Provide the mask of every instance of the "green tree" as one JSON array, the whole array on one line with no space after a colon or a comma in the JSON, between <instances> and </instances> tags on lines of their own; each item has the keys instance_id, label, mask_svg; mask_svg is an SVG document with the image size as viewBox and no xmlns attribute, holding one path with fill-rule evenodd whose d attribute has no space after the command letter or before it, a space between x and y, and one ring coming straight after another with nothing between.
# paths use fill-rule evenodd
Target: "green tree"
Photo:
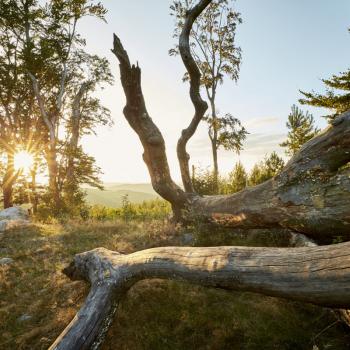
<instances>
[{"instance_id":1,"label":"green tree","mask_svg":"<svg viewBox=\"0 0 350 350\"><path fill-rule=\"evenodd\" d=\"M309 92L300 91L304 97L298 101L302 104L325 108L331 111L332 113L324 116L330 120L332 120L338 115L350 109L350 68L344 72L334 75L328 79L322 79L322 81L326 87L326 92L323 94L317 93L313 91Z\"/></svg>"},{"instance_id":2,"label":"green tree","mask_svg":"<svg viewBox=\"0 0 350 350\"><path fill-rule=\"evenodd\" d=\"M233 170L229 175L228 178L227 189L228 193L233 193L238 192L244 189L247 185L248 180L248 176L246 171L242 163L240 161L238 162L237 162Z\"/></svg>"},{"instance_id":3,"label":"green tree","mask_svg":"<svg viewBox=\"0 0 350 350\"><path fill-rule=\"evenodd\" d=\"M197 19L192 28L191 35L191 52L201 73L201 84L205 90L208 99L210 103L211 113L204 118L208 125L208 134L211 142L213 161L213 172L214 180L218 183L219 170L218 165L218 149L221 147L238 153L242 148L242 143L246 137L247 132L238 119L229 114L220 115L216 105L216 101L218 86L224 82L224 77L227 77L236 82L238 80L241 58L241 49L235 45L236 28L242 21L239 13L235 12L232 6L232 1L226 0L214 0ZM180 35L186 13L195 4L195 0L175 0L171 7L171 13L175 18L176 22L175 26L174 35L176 38ZM178 46L168 51L170 55L179 55ZM186 72L183 80L186 81L190 78Z\"/></svg>"},{"instance_id":4,"label":"green tree","mask_svg":"<svg viewBox=\"0 0 350 350\"><path fill-rule=\"evenodd\" d=\"M86 165L91 163L92 158L85 155L79 148L79 137L100 123L104 125L109 118L109 111L101 105L99 100L92 97L94 91L100 84L112 82L107 59L88 54L84 51L85 41L77 32L77 24L84 16L93 16L103 20L106 11L101 4L86 0L58 0L47 2L44 6L28 7L28 1L24 3L25 51L28 74L32 82L33 91L40 111L42 124L46 131L46 146L44 151L48 166L50 197L52 201L52 208L57 212L64 206L62 194L67 193L68 206L76 193L76 198L82 198L78 185L82 182L76 176L79 172L74 170L79 163L84 169L93 171L92 176L96 178L95 167ZM60 139L58 130L65 129L64 138ZM38 16L32 15L39 12L43 14L38 26ZM84 157L77 160L79 155Z\"/></svg>"},{"instance_id":5,"label":"green tree","mask_svg":"<svg viewBox=\"0 0 350 350\"><path fill-rule=\"evenodd\" d=\"M304 144L316 135L320 130L314 126L314 118L308 111L304 113L304 112L297 107L298 106L292 105L292 110L288 117L286 125L289 130L287 140L280 144L281 147L286 147L286 155L292 156L297 153L297 152L302 146Z\"/></svg>"},{"instance_id":6,"label":"green tree","mask_svg":"<svg viewBox=\"0 0 350 350\"><path fill-rule=\"evenodd\" d=\"M13 0L1 0L0 3L0 141L0 151L4 158L5 169L2 178L3 203L5 208L12 206L14 202L13 194L15 185L20 175L18 169L15 169L14 158L17 151L24 150L32 150L36 145L40 143L40 128L35 127L38 120L29 78L26 73L23 55L23 35L21 35L19 20L20 14L17 7L17 2Z\"/></svg>"},{"instance_id":7,"label":"green tree","mask_svg":"<svg viewBox=\"0 0 350 350\"><path fill-rule=\"evenodd\" d=\"M97 124L105 125L111 123L109 110L103 106L94 93L97 88L112 82L108 61L104 58L89 54L84 49L86 40L77 33L77 24L83 17L93 16L104 20L105 8L99 3L89 0L62 0L48 1L24 0L20 1L10 0L1 0L0 24L6 28L16 45L10 56L22 63L22 75L28 82L26 89L34 102L32 111L26 111L26 123L34 126L35 136L19 132L24 141L29 139L40 140L40 144L36 144L36 151L46 159L49 177L49 194L47 198L56 213L67 204L81 202L83 195L79 185L83 183L100 186L98 178L99 170L94 163L94 159L85 153L79 143L81 136L93 132ZM36 121L30 122L30 115L36 115Z\"/></svg>"},{"instance_id":8,"label":"green tree","mask_svg":"<svg viewBox=\"0 0 350 350\"><path fill-rule=\"evenodd\" d=\"M272 178L277 175L281 172L285 165L284 160L278 156L276 152L272 152L268 157L266 156L264 160L259 163L255 164L250 173L248 181L249 186L254 186L262 183Z\"/></svg>"},{"instance_id":9,"label":"green tree","mask_svg":"<svg viewBox=\"0 0 350 350\"><path fill-rule=\"evenodd\" d=\"M192 168L192 182L195 192L201 195L214 195L219 193L217 188L217 184L214 178L213 172L208 169L202 169L193 165Z\"/></svg>"}]
</instances>

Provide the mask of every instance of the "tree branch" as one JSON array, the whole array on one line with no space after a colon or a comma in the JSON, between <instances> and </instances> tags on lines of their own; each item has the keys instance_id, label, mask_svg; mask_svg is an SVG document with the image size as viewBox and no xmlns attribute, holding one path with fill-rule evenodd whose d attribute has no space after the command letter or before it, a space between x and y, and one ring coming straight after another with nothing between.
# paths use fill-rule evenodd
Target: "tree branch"
<instances>
[{"instance_id":1,"label":"tree branch","mask_svg":"<svg viewBox=\"0 0 350 350\"><path fill-rule=\"evenodd\" d=\"M211 2L211 0L200 0L199 3L187 12L185 21L179 39L179 50L183 62L189 75L190 85L190 97L195 109L195 113L188 127L182 130L182 132L177 144L177 153L181 171L182 181L186 192L194 192L189 169L189 156L186 149L187 143L194 134L208 107L207 103L202 98L200 94L200 82L201 76L200 71L191 53L189 39L193 24L196 19L205 9Z\"/></svg>"},{"instance_id":2,"label":"tree branch","mask_svg":"<svg viewBox=\"0 0 350 350\"><path fill-rule=\"evenodd\" d=\"M165 149L165 143L161 133L148 114L145 104L141 84L141 70L138 65L131 65L128 55L119 38L114 33L114 39L112 51L119 61L121 82L126 96L126 105L123 111L126 118L130 125L138 135L144 149L143 158L148 168L150 175L153 187L158 194L171 203L175 211L182 209L187 201L185 194L174 182L171 177Z\"/></svg>"},{"instance_id":3,"label":"tree branch","mask_svg":"<svg viewBox=\"0 0 350 350\"><path fill-rule=\"evenodd\" d=\"M73 320L50 348L51 350L74 349L88 349L97 342L102 342L101 334L106 332L116 305L131 286L141 279L157 278L182 280L202 286L253 292L335 308L350 308L350 242L328 246L299 248L270 248L224 247L195 248L191 247L166 247L149 249L126 255L100 248L76 255L72 264L64 272L73 279L84 279L91 283L92 287L87 300Z\"/></svg>"}]
</instances>

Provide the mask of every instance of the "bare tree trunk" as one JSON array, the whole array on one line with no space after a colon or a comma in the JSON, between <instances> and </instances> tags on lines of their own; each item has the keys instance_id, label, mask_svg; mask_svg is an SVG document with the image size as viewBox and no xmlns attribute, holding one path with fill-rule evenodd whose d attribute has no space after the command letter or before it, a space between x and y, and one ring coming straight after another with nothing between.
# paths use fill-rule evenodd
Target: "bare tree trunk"
<instances>
[{"instance_id":1,"label":"bare tree trunk","mask_svg":"<svg viewBox=\"0 0 350 350\"><path fill-rule=\"evenodd\" d=\"M2 187L3 189L3 204L5 209L13 206L13 186L16 181L18 174L16 174L14 166L14 156L13 152L9 151L7 151L7 163L6 170L4 175Z\"/></svg>"},{"instance_id":2,"label":"bare tree trunk","mask_svg":"<svg viewBox=\"0 0 350 350\"><path fill-rule=\"evenodd\" d=\"M143 97L141 85L141 69L137 66L133 65L131 66L127 52L124 49L118 37L114 34L114 47L112 51L116 56L120 63L121 82L126 96L126 105L123 110L125 117L130 125L139 137L144 149L143 159L147 166L153 187L159 195L171 203L176 215L180 215L182 209L185 209L189 197L174 182L171 177L165 150L165 143L161 133L148 114Z\"/></svg>"},{"instance_id":3,"label":"bare tree trunk","mask_svg":"<svg viewBox=\"0 0 350 350\"><path fill-rule=\"evenodd\" d=\"M31 171L31 191L32 193L31 198L32 210L33 214L37 213L38 204L38 200L37 187L36 181L37 167L37 163L35 162L32 170Z\"/></svg>"},{"instance_id":4,"label":"bare tree trunk","mask_svg":"<svg viewBox=\"0 0 350 350\"><path fill-rule=\"evenodd\" d=\"M210 139L212 152L213 162L213 167L214 187L214 193L217 194L219 193L219 183L218 178L219 178L218 159L217 140L214 134L212 139L211 137Z\"/></svg>"},{"instance_id":5,"label":"bare tree trunk","mask_svg":"<svg viewBox=\"0 0 350 350\"><path fill-rule=\"evenodd\" d=\"M76 157L76 153L78 145L79 135L79 119L76 119L72 118L72 131L70 142L68 148L67 165L66 178L66 182L68 186L68 187L74 185L75 181L74 172L74 161Z\"/></svg>"},{"instance_id":6,"label":"bare tree trunk","mask_svg":"<svg viewBox=\"0 0 350 350\"><path fill-rule=\"evenodd\" d=\"M185 191L189 193L194 193L193 185L191 181L189 162L190 157L186 149L187 144L189 140L194 134L208 107L206 102L201 98L200 91L200 81L201 75L195 61L192 56L190 47L189 38L191 30L194 22L204 9L210 4L211 0L200 0L198 4L188 11L181 34L179 38L179 50L183 62L189 75L190 81L190 97L195 109L195 113L188 127L182 130L182 132L177 144L177 154L179 162L182 180Z\"/></svg>"},{"instance_id":7,"label":"bare tree trunk","mask_svg":"<svg viewBox=\"0 0 350 350\"><path fill-rule=\"evenodd\" d=\"M71 124L71 135L69 145L67 166L66 181L69 187L74 187L75 183L74 170L74 161L76 157L76 152L78 148L80 133L81 108L81 101L90 83L84 82L80 87L73 101L72 107Z\"/></svg>"},{"instance_id":8,"label":"bare tree trunk","mask_svg":"<svg viewBox=\"0 0 350 350\"><path fill-rule=\"evenodd\" d=\"M215 187L215 192L218 193L219 191L218 179L219 177L218 156L218 138L217 123L217 119L215 101L215 92L214 90L211 97L210 97L208 92L208 97L210 101L213 127L213 131L211 137L209 134L211 143L213 159L213 172Z\"/></svg>"},{"instance_id":9,"label":"bare tree trunk","mask_svg":"<svg viewBox=\"0 0 350 350\"><path fill-rule=\"evenodd\" d=\"M120 62L121 79L127 100L127 104L124 110L125 117L138 135L144 148L144 159L150 174L153 187L158 194L170 202L178 215L191 211L196 217L200 216L228 226L246 228L287 228L310 236L320 241L329 242L336 236L342 235L344 239L350 238L350 168L343 167L350 161L350 112L345 113L337 118L324 132L308 142L289 162L280 175L258 186L246 189L236 194L204 197L191 193L185 193L172 181L165 151L164 140L159 130L148 115L141 89L141 71L139 67L131 66L128 56L119 39L115 35L113 51Z\"/></svg>"},{"instance_id":10,"label":"bare tree trunk","mask_svg":"<svg viewBox=\"0 0 350 350\"><path fill-rule=\"evenodd\" d=\"M58 166L57 157L56 142L52 141L46 150L46 158L48 167L49 179L49 189L52 196L53 205L53 209L56 213L60 210L61 204L61 198L58 183Z\"/></svg>"},{"instance_id":11,"label":"bare tree trunk","mask_svg":"<svg viewBox=\"0 0 350 350\"><path fill-rule=\"evenodd\" d=\"M72 278L84 279L90 282L92 287L87 300L73 320L50 348L51 350L76 349L89 349L102 341L110 323L117 303L130 287L141 279L156 278L183 280L203 286L253 292L305 302L333 308L350 308L350 243L329 246L300 248L261 248L239 247L211 247L207 248L175 247L154 248L126 255L100 248L76 255L73 263L64 271Z\"/></svg>"}]
</instances>

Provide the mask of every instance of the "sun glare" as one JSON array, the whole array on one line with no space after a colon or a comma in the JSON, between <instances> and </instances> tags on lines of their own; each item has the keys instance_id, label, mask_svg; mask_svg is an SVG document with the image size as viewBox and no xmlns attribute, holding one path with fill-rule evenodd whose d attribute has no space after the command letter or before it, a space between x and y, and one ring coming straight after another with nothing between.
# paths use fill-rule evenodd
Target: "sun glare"
<instances>
[{"instance_id":1,"label":"sun glare","mask_svg":"<svg viewBox=\"0 0 350 350\"><path fill-rule=\"evenodd\" d=\"M28 172L30 171L34 161L33 157L29 152L25 151L21 151L17 153L16 153L14 157L14 165L17 170L24 170L22 171Z\"/></svg>"}]
</instances>

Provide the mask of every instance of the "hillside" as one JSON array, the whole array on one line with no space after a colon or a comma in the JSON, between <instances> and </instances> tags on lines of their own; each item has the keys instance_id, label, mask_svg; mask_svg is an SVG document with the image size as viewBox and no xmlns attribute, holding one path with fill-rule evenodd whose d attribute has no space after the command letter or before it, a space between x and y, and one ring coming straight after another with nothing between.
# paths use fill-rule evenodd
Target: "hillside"
<instances>
[{"instance_id":1,"label":"hillside","mask_svg":"<svg viewBox=\"0 0 350 350\"><path fill-rule=\"evenodd\" d=\"M144 201L151 200L159 197L154 191L151 184L132 184L110 183L104 184L105 190L102 191L97 189L91 188L85 188L87 195L87 200L89 204L96 205L96 204L111 207L120 207L122 204L122 198L127 195L130 202L135 203L140 203Z\"/></svg>"}]
</instances>

